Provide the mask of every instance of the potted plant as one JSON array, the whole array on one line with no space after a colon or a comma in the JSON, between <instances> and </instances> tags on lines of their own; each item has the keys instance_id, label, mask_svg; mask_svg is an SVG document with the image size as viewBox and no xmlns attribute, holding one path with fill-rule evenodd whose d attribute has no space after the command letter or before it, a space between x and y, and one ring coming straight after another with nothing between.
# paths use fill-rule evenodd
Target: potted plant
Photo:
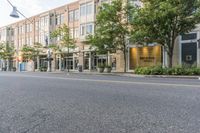
<instances>
[{"instance_id":1,"label":"potted plant","mask_svg":"<svg viewBox=\"0 0 200 133\"><path fill-rule=\"evenodd\" d=\"M104 71L108 73L111 73L112 67L110 65L106 65L105 68L105 70Z\"/></svg>"},{"instance_id":2,"label":"potted plant","mask_svg":"<svg viewBox=\"0 0 200 133\"><path fill-rule=\"evenodd\" d=\"M104 64L100 64L100 66L99 64L97 69L99 73L103 73L104 72L104 68L105 68Z\"/></svg>"},{"instance_id":3,"label":"potted plant","mask_svg":"<svg viewBox=\"0 0 200 133\"><path fill-rule=\"evenodd\" d=\"M12 70L14 72L16 72L16 67L13 67Z\"/></svg>"}]
</instances>

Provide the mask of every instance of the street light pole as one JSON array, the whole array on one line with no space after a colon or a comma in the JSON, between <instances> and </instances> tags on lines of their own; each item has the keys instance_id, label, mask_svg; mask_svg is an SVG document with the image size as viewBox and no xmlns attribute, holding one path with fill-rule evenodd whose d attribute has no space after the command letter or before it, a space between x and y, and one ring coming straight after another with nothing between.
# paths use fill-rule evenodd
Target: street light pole
<instances>
[{"instance_id":1,"label":"street light pole","mask_svg":"<svg viewBox=\"0 0 200 133\"><path fill-rule=\"evenodd\" d=\"M51 72L51 52L50 48L48 48L47 55L48 65L47 72Z\"/></svg>"}]
</instances>

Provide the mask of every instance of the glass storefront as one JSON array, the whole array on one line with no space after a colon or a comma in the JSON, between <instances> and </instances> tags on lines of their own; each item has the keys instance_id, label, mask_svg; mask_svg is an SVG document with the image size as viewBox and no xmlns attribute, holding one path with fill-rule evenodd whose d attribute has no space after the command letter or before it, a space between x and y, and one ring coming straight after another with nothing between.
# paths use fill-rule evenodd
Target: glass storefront
<instances>
[{"instance_id":1,"label":"glass storefront","mask_svg":"<svg viewBox=\"0 0 200 133\"><path fill-rule=\"evenodd\" d=\"M72 69L73 69L73 55L71 54L69 54L68 57L65 57L63 63L63 68L65 69L69 69L67 68Z\"/></svg>"}]
</instances>

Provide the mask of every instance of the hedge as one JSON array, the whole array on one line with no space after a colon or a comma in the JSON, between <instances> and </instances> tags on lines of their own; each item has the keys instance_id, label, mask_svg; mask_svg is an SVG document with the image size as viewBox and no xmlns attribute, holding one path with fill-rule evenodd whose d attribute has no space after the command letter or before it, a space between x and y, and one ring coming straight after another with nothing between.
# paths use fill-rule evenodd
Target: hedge
<instances>
[{"instance_id":1,"label":"hedge","mask_svg":"<svg viewBox=\"0 0 200 133\"><path fill-rule=\"evenodd\" d=\"M146 75L200 75L200 68L194 67L190 68L178 67L168 68L164 68L161 66L156 66L154 67L139 67L135 69L135 74Z\"/></svg>"}]
</instances>

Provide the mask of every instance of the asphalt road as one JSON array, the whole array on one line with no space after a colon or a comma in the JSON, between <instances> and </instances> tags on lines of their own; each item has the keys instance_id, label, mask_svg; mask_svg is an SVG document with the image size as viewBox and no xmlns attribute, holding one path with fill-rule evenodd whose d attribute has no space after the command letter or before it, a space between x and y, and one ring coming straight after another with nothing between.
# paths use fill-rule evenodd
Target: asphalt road
<instances>
[{"instance_id":1,"label":"asphalt road","mask_svg":"<svg viewBox=\"0 0 200 133\"><path fill-rule=\"evenodd\" d=\"M0 133L200 133L200 80L152 78L134 78L114 76L83 75L75 74L66 75L66 74L29 73L28 73L5 73L0 72Z\"/></svg>"}]
</instances>

